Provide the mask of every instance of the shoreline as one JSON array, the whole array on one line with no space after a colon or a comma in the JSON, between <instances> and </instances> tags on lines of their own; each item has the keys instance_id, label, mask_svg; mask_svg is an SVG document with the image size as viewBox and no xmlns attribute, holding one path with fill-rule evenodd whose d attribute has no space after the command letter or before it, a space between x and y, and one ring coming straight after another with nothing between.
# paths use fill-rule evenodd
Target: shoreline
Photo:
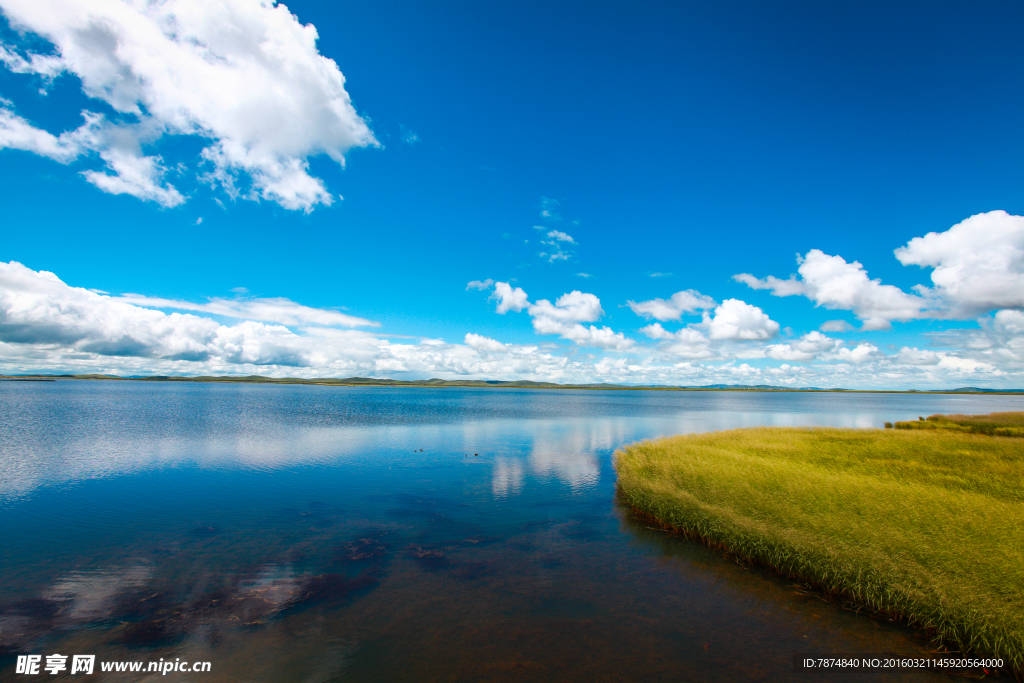
<instances>
[{"instance_id":1,"label":"shoreline","mask_svg":"<svg viewBox=\"0 0 1024 683\"><path fill-rule=\"evenodd\" d=\"M365 387L456 388L539 389L634 391L727 392L789 393L908 394L931 395L983 395L1016 396L1024 395L1024 389L990 390L914 390L823 388L798 388L738 385L734 386L685 387L677 386L637 386L606 384L564 384L524 381L452 380L399 380L368 378L276 378L261 376L201 376L195 377L173 376L125 377L111 375L59 375L27 374L23 375L0 375L0 381L55 381L60 379L81 380L116 381L263 384Z\"/></svg>"},{"instance_id":2,"label":"shoreline","mask_svg":"<svg viewBox=\"0 0 1024 683\"><path fill-rule=\"evenodd\" d=\"M617 497L632 510L673 533L811 586L852 606L902 621L959 651L1002 657L1013 676L1024 674L1024 631L1021 556L1024 504L1019 488L1007 492L1024 467L1018 438L926 431L753 428L640 442L616 450ZM974 480L946 476L972 458L951 463L947 471L934 461L945 452L973 448ZM988 491L975 489L978 480L1001 468L1011 473ZM842 455L803 452L810 446L838 449ZM901 462L900 453L920 458L927 464ZM897 455L885 460L886 446Z\"/></svg>"}]
</instances>

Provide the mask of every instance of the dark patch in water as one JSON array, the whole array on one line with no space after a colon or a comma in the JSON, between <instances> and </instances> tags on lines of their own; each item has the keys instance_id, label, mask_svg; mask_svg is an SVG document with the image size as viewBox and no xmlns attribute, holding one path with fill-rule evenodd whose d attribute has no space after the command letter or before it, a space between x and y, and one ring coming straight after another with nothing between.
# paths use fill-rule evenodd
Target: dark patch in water
<instances>
[{"instance_id":1,"label":"dark patch in water","mask_svg":"<svg viewBox=\"0 0 1024 683\"><path fill-rule=\"evenodd\" d=\"M382 558L388 551L387 546L379 540L370 538L364 538L349 542L340 547L337 558L342 560L357 561Z\"/></svg>"},{"instance_id":2,"label":"dark patch in water","mask_svg":"<svg viewBox=\"0 0 1024 683\"><path fill-rule=\"evenodd\" d=\"M189 536L196 538L209 538L217 535L221 533L221 530L217 527L213 525L195 525L188 533Z\"/></svg>"},{"instance_id":3,"label":"dark patch in water","mask_svg":"<svg viewBox=\"0 0 1024 683\"><path fill-rule=\"evenodd\" d=\"M462 540L458 544L466 547L481 546L488 545L504 540L498 537L489 537L476 535Z\"/></svg>"},{"instance_id":4,"label":"dark patch in water","mask_svg":"<svg viewBox=\"0 0 1024 683\"><path fill-rule=\"evenodd\" d=\"M59 602L40 598L31 598L19 601L0 611L1 614L17 615L39 620L48 621L52 620L57 614L60 608Z\"/></svg>"},{"instance_id":5,"label":"dark patch in water","mask_svg":"<svg viewBox=\"0 0 1024 683\"><path fill-rule=\"evenodd\" d=\"M339 574L328 573L314 576L308 579L303 585L297 597L293 602L292 606L306 606L311 603L336 603L346 599L357 593L371 590L379 585L379 580L370 574L365 573L353 579L349 579Z\"/></svg>"},{"instance_id":6,"label":"dark patch in water","mask_svg":"<svg viewBox=\"0 0 1024 683\"><path fill-rule=\"evenodd\" d=\"M406 552L422 567L428 570L436 570L446 568L452 564L443 551L435 548L426 548L415 545L410 545Z\"/></svg>"}]
</instances>

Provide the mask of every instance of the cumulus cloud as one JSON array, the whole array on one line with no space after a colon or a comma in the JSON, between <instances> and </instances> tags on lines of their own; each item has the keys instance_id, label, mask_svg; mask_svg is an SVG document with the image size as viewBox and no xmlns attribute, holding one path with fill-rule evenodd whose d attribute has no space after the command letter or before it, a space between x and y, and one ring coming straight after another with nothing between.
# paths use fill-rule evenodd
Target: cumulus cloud
<instances>
[{"instance_id":1,"label":"cumulus cloud","mask_svg":"<svg viewBox=\"0 0 1024 683\"><path fill-rule=\"evenodd\" d=\"M356 330L311 326L294 331L285 326L247 320L229 326L200 315L164 312L66 284L52 273L33 270L14 262L0 265L0 365L8 370L20 369L137 374L268 374L298 376L393 376L401 372L424 376L477 376L495 378L527 377L548 382L587 378L588 369L565 358L538 352L537 346L512 347L478 335L469 336L463 346L430 339L415 343L393 343ZM288 302L284 308L296 321L318 310ZM257 301L258 306L283 305L284 299ZM479 349L497 352L502 345L506 352L481 356ZM339 322L317 318L311 322Z\"/></svg>"},{"instance_id":2,"label":"cumulus cloud","mask_svg":"<svg viewBox=\"0 0 1024 683\"><path fill-rule=\"evenodd\" d=\"M759 308L737 299L727 299L714 309L713 317L705 312L702 325L706 327L710 339L717 340L733 339L738 340L762 340L771 338L778 334L780 326Z\"/></svg>"},{"instance_id":3,"label":"cumulus cloud","mask_svg":"<svg viewBox=\"0 0 1024 683\"><path fill-rule=\"evenodd\" d=\"M684 358L691 359L709 358L715 355L711 348L711 342L703 333L692 327L685 327L675 332L666 331L661 324L656 322L641 328L640 332L652 339L667 342L662 348L667 353Z\"/></svg>"},{"instance_id":4,"label":"cumulus cloud","mask_svg":"<svg viewBox=\"0 0 1024 683\"><path fill-rule=\"evenodd\" d=\"M541 334L556 334L565 339L571 340L580 345L616 349L627 349L635 343L620 333L616 333L608 327L585 326L580 323L597 321L604 313L597 296L576 290L559 297L554 304L544 298L529 306L528 312L531 317L534 330Z\"/></svg>"},{"instance_id":5,"label":"cumulus cloud","mask_svg":"<svg viewBox=\"0 0 1024 683\"><path fill-rule=\"evenodd\" d=\"M18 117L9 106L0 117L0 145L34 152L64 163L93 152L105 163L107 172L88 170L84 177L104 191L127 194L173 207L185 198L165 180L161 157L143 153L142 146L155 144L163 135L193 135L209 142L201 155L208 169L201 177L222 187L232 196L273 201L286 208L308 211L335 201L320 179L310 175L307 158L324 153L341 166L350 148L378 145L366 121L355 112L337 64L318 53L316 28L300 24L284 5L243 0L168 0L157 3L133 3L111 0L83 3L72 0L3 0L2 11L16 29L42 37L53 45L53 54L21 54L6 45L0 59L10 70L51 79L66 71L79 79L85 94L114 108L118 121L87 112L82 128L55 136Z\"/></svg>"},{"instance_id":6,"label":"cumulus cloud","mask_svg":"<svg viewBox=\"0 0 1024 683\"><path fill-rule=\"evenodd\" d=\"M837 347L840 342L816 331L812 331L802 337L799 341L792 343L769 345L765 350L765 355L772 359L788 361L806 361L814 359L824 352L831 351Z\"/></svg>"},{"instance_id":7,"label":"cumulus cloud","mask_svg":"<svg viewBox=\"0 0 1024 683\"><path fill-rule=\"evenodd\" d=\"M934 268L931 278L935 292L919 287L921 294L941 296L955 317L971 317L996 309L1024 308L1024 216L1013 216L1002 210L971 216L943 233L932 232L912 239L905 246L895 250L896 257L903 264Z\"/></svg>"},{"instance_id":8,"label":"cumulus cloud","mask_svg":"<svg viewBox=\"0 0 1024 683\"><path fill-rule=\"evenodd\" d=\"M467 283L466 290L474 289L479 290L486 290L490 288L494 285L494 280L489 278L482 281L474 280Z\"/></svg>"},{"instance_id":9,"label":"cumulus cloud","mask_svg":"<svg viewBox=\"0 0 1024 683\"><path fill-rule=\"evenodd\" d=\"M712 308L716 305L714 300L694 290L685 290L673 294L668 300L657 298L648 301L636 302L630 300L626 302L634 313L648 319L652 318L659 321L679 320L683 314Z\"/></svg>"},{"instance_id":10,"label":"cumulus cloud","mask_svg":"<svg viewBox=\"0 0 1024 683\"><path fill-rule=\"evenodd\" d=\"M513 288L509 283L503 282L497 282L494 284L495 290L490 298L498 300L496 312L500 314L504 314L509 311L519 312L529 305L526 292L520 287Z\"/></svg>"},{"instance_id":11,"label":"cumulus cloud","mask_svg":"<svg viewBox=\"0 0 1024 683\"><path fill-rule=\"evenodd\" d=\"M934 287L914 286L914 295L870 277L862 265L813 249L799 259L798 274L784 280L773 276L760 279L748 273L734 274L734 279L756 289L765 289L777 296L803 295L827 309L850 310L863 322L864 329L875 330L890 328L891 322L925 318L965 319L997 309L1024 309L1024 217L1011 215L1002 210L972 216L942 233L933 232L914 238L893 253L902 264L933 268L931 279ZM840 321L829 321L823 331L839 331Z\"/></svg>"},{"instance_id":12,"label":"cumulus cloud","mask_svg":"<svg viewBox=\"0 0 1024 683\"><path fill-rule=\"evenodd\" d=\"M542 318L562 322L593 322L599 319L604 313L598 297L592 294L575 290L558 298L554 304L544 298L529 307L529 314L535 319Z\"/></svg>"},{"instance_id":13,"label":"cumulus cloud","mask_svg":"<svg viewBox=\"0 0 1024 683\"><path fill-rule=\"evenodd\" d=\"M656 321L641 330L658 343L656 352L596 323L604 311L596 295L573 291L554 301L523 302L538 333L555 334L584 346L631 351L627 354L563 353L556 345L530 346L508 344L469 332L459 344L433 338L409 341L376 337L366 331L349 329L337 311L316 309L283 299L212 300L184 311L167 309L187 302L115 296L67 285L56 276L14 263L0 264L0 372L95 372L128 375L259 374L302 377L464 377L565 382L619 382L636 384L693 385L763 381L797 386L831 386L897 388L948 388L965 385L1016 387L1024 380L1024 312L1006 308L979 320L980 328L932 333L935 351L906 347L890 356L868 342L849 347L816 331L784 343L758 345L757 340L772 329L760 314L723 301L719 324L728 323L730 307L745 312L752 324L738 325L733 315L731 338L711 339L713 316L671 333ZM763 364L793 358L774 369ZM267 318L263 321L235 318L242 315Z\"/></svg>"},{"instance_id":14,"label":"cumulus cloud","mask_svg":"<svg viewBox=\"0 0 1024 683\"><path fill-rule=\"evenodd\" d=\"M505 353L510 350L508 345L493 339L472 333L466 333L464 340L466 345L483 352L501 353Z\"/></svg>"},{"instance_id":15,"label":"cumulus cloud","mask_svg":"<svg viewBox=\"0 0 1024 683\"><path fill-rule=\"evenodd\" d=\"M833 359L848 363L861 364L871 360L880 358L883 355L877 347L869 343L861 343L852 349L846 348L840 348L832 356Z\"/></svg>"},{"instance_id":16,"label":"cumulus cloud","mask_svg":"<svg viewBox=\"0 0 1024 683\"><path fill-rule=\"evenodd\" d=\"M921 350L915 347L914 348L903 346L897 355L898 362L909 365L920 366L924 366L937 365L945 354L937 353L931 350Z\"/></svg>"},{"instance_id":17,"label":"cumulus cloud","mask_svg":"<svg viewBox=\"0 0 1024 683\"><path fill-rule=\"evenodd\" d=\"M347 327L378 326L381 323L331 310L319 309L302 305L285 298L226 299L222 298L212 298L206 303L197 303L131 294L126 294L116 298L120 301L146 307L198 311L228 317L265 322L273 322L291 326L304 325L339 326Z\"/></svg>"},{"instance_id":18,"label":"cumulus cloud","mask_svg":"<svg viewBox=\"0 0 1024 683\"><path fill-rule=\"evenodd\" d=\"M1024 336L1024 312L1016 310L1002 310L995 313L993 320L993 326L996 331L1004 334L1016 336Z\"/></svg>"},{"instance_id":19,"label":"cumulus cloud","mask_svg":"<svg viewBox=\"0 0 1024 683\"><path fill-rule=\"evenodd\" d=\"M908 320L918 318L932 302L922 297L905 293L896 286L882 284L879 279L872 280L868 278L867 272L859 262L848 263L842 257L829 255L817 249L812 249L804 257L798 257L800 281L793 277L783 280L770 276L762 280L748 274L738 274L733 278L755 289L767 289L777 296L803 295L827 309L850 310L862 321L865 329L887 329L893 320Z\"/></svg>"},{"instance_id":20,"label":"cumulus cloud","mask_svg":"<svg viewBox=\"0 0 1024 683\"><path fill-rule=\"evenodd\" d=\"M581 324L597 321L604 313L597 296L575 290L560 297L553 303L545 298L530 304L526 291L519 287L514 288L508 283L496 281L491 299L498 300L496 312L503 314L509 311L517 312L526 309L530 317L534 329L538 334L555 335L574 342L578 345L621 350L631 348L635 343L623 334L614 332L611 328Z\"/></svg>"}]
</instances>

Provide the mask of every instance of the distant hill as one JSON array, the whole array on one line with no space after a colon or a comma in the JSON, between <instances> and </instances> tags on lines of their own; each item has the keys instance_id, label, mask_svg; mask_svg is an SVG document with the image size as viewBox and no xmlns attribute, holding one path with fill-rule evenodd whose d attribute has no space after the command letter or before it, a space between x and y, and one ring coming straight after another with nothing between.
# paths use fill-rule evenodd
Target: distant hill
<instances>
[{"instance_id":1,"label":"distant hill","mask_svg":"<svg viewBox=\"0 0 1024 683\"><path fill-rule=\"evenodd\" d=\"M559 389L649 390L672 391L771 391L794 392L849 392L853 391L872 393L972 393L1013 394L1024 393L1024 389L994 389L967 387L950 390L910 390L906 391L884 390L855 390L843 388L791 387L772 385L743 385L715 384L700 386L643 385L630 385L603 383L565 384L524 380L509 381L493 380L447 380L436 378L424 380L401 380L386 378L353 377L343 378L274 378L256 375L244 376L136 376L124 377L100 374L77 375L65 374L28 374L17 376L0 376L0 379L21 380L34 378L41 379L74 379L140 381L157 381L223 383L290 384L343 386L420 387L481 387L504 388Z\"/></svg>"},{"instance_id":2,"label":"distant hill","mask_svg":"<svg viewBox=\"0 0 1024 683\"><path fill-rule=\"evenodd\" d=\"M1024 393L1024 389L993 389L973 387L964 387L951 390L956 393Z\"/></svg>"}]
</instances>

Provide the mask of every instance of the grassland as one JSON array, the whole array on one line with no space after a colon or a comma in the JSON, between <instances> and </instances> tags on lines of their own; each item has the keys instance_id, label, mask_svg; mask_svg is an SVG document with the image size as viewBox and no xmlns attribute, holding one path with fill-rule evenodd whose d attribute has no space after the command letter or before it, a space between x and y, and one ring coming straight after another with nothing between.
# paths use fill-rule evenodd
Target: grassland
<instances>
[{"instance_id":1,"label":"grassland","mask_svg":"<svg viewBox=\"0 0 1024 683\"><path fill-rule=\"evenodd\" d=\"M615 453L620 495L633 507L679 531L850 600L869 609L902 617L936 635L944 644L961 650L1000 657L1019 676L1024 667L1024 443L1019 439L935 428L868 430L839 429L757 428L667 438L630 445Z\"/></svg>"},{"instance_id":2,"label":"grassland","mask_svg":"<svg viewBox=\"0 0 1024 683\"><path fill-rule=\"evenodd\" d=\"M908 430L935 430L954 431L967 433L984 434L991 436L1024 437L1024 412L1005 412L986 415L964 415L960 414L944 415L934 415L914 421L896 422L893 428ZM888 428L891 423L885 423Z\"/></svg>"}]
</instances>

